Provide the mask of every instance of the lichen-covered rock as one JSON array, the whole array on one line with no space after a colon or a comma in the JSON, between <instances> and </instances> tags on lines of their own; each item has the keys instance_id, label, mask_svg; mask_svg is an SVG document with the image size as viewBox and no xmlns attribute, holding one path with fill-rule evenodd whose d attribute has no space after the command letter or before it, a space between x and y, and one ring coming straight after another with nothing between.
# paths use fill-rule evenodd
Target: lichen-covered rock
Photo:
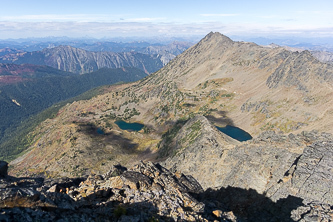
<instances>
[{"instance_id":1,"label":"lichen-covered rock","mask_svg":"<svg viewBox=\"0 0 333 222\"><path fill-rule=\"evenodd\" d=\"M285 172L284 178L267 190L267 195L271 196L271 198L275 200L291 194L303 198L308 203L315 201L322 203L333 205L333 190L332 186L333 182L333 161L332 157L333 153L333 140L329 141L318 141L305 148L303 154L297 157L289 170Z\"/></svg>"},{"instance_id":2,"label":"lichen-covered rock","mask_svg":"<svg viewBox=\"0 0 333 222\"><path fill-rule=\"evenodd\" d=\"M124 169L115 174L110 174L109 176L91 175L80 183L77 183L83 179L74 179L64 178L53 181L49 179L15 178L11 177L6 179L1 179L0 198L0 219L4 221L58 221L70 219L80 221L143 221L155 220L164 221L174 220L195 221L208 221L200 214L204 212L205 205L192 196L192 193L201 193L203 190L199 183L192 177L187 178L187 176L182 174L176 175L157 164L143 162L130 169Z\"/></svg>"}]
</instances>

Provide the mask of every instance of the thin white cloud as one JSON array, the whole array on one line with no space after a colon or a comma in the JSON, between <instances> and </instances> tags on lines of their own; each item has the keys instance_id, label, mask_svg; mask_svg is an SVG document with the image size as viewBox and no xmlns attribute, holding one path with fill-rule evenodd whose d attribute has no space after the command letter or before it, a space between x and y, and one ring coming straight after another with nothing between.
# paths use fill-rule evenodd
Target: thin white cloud
<instances>
[{"instance_id":1,"label":"thin white cloud","mask_svg":"<svg viewBox=\"0 0 333 222\"><path fill-rule=\"evenodd\" d=\"M254 15L253 17L264 19L272 19L280 17L276 15L263 15L257 16L259 15Z\"/></svg>"},{"instance_id":2,"label":"thin white cloud","mask_svg":"<svg viewBox=\"0 0 333 222\"><path fill-rule=\"evenodd\" d=\"M167 18L159 17L155 18L155 17L132 18L132 16L124 14L120 15L94 14L63 14L65 15L57 14L46 14L44 15L33 15L11 16L0 16L0 21L13 22L38 22L73 22L77 23L84 22L102 22L100 23L121 22L162 22L167 20Z\"/></svg>"},{"instance_id":3,"label":"thin white cloud","mask_svg":"<svg viewBox=\"0 0 333 222\"><path fill-rule=\"evenodd\" d=\"M201 16L208 17L226 17L239 16L239 14L200 14Z\"/></svg>"},{"instance_id":4,"label":"thin white cloud","mask_svg":"<svg viewBox=\"0 0 333 222\"><path fill-rule=\"evenodd\" d=\"M42 14L40 15L32 15L10 16L1 16L0 14L0 21L22 22L43 22L47 21L58 22L65 22L69 21L78 22L90 22L103 21L105 22L116 19L125 15L118 15L96 14Z\"/></svg>"},{"instance_id":5,"label":"thin white cloud","mask_svg":"<svg viewBox=\"0 0 333 222\"><path fill-rule=\"evenodd\" d=\"M258 36L287 35L293 35L306 36L308 35L321 37L326 36L332 36L333 30L333 26L313 26L307 25L301 26L293 24L291 25L267 25L252 23L239 23L227 24L219 22L185 23L187 24L154 22L131 22L118 20L118 22L74 22L70 21L66 22L16 22L0 21L0 31L2 39L11 38L39 37L52 36L60 36L77 37L88 36L98 38L106 37L133 36L156 36L161 35L178 37L176 36L204 35L212 31L217 31L227 35L243 35L247 36L254 35Z\"/></svg>"},{"instance_id":6,"label":"thin white cloud","mask_svg":"<svg viewBox=\"0 0 333 222\"><path fill-rule=\"evenodd\" d=\"M167 19L165 18L133 18L129 19L124 19L124 21L129 22L149 22L162 21Z\"/></svg>"},{"instance_id":7,"label":"thin white cloud","mask_svg":"<svg viewBox=\"0 0 333 222\"><path fill-rule=\"evenodd\" d=\"M316 14L314 15L323 14L332 14L332 13L331 9L330 11L322 11L316 10L314 11L296 11L296 13L309 15L310 14Z\"/></svg>"}]
</instances>

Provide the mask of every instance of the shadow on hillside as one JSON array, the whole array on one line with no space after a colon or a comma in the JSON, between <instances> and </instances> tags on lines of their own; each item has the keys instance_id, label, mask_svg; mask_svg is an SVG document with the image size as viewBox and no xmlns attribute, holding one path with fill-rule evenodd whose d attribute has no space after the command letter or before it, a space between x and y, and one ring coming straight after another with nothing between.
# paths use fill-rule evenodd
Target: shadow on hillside
<instances>
[{"instance_id":1,"label":"shadow on hillside","mask_svg":"<svg viewBox=\"0 0 333 222\"><path fill-rule=\"evenodd\" d=\"M107 143L112 145L116 147L120 147L122 151L123 150L127 152L133 152L138 148L139 144L135 143L131 140L122 136L122 135L114 133L115 132L111 132L104 135L107 137L105 138Z\"/></svg>"},{"instance_id":2,"label":"shadow on hillside","mask_svg":"<svg viewBox=\"0 0 333 222\"><path fill-rule=\"evenodd\" d=\"M78 131L90 136L102 136L106 134L102 131L99 130L101 129L94 124L92 123L80 123L82 122L76 124L80 125L78 126L80 127Z\"/></svg>"},{"instance_id":3,"label":"shadow on hillside","mask_svg":"<svg viewBox=\"0 0 333 222\"><path fill-rule=\"evenodd\" d=\"M209 115L205 116L211 123L217 126L222 127L226 126L227 125L234 126L234 123L232 119L228 117L227 116L227 112L225 111L216 111L215 110L214 115Z\"/></svg>"},{"instance_id":4,"label":"shadow on hillside","mask_svg":"<svg viewBox=\"0 0 333 222\"><path fill-rule=\"evenodd\" d=\"M132 152L131 153L135 151L139 144L133 142L132 140L125 137L120 134L110 131L112 132L105 133L102 129L91 123L81 123L79 124L80 128L79 131L91 137L93 137L101 139L105 141L106 143L119 148L124 151L128 152Z\"/></svg>"},{"instance_id":5,"label":"shadow on hillside","mask_svg":"<svg viewBox=\"0 0 333 222\"><path fill-rule=\"evenodd\" d=\"M226 211L232 211L237 218L246 221L254 221L258 222L263 221L263 222L270 221L293 221L291 218L291 211L303 205L302 203L303 199L289 195L287 198L280 199L276 202L274 202L263 194L259 194L256 190L252 189L248 190L234 187L228 187L226 188L222 188L218 190L207 189L206 191L198 195L195 195L197 199L205 204L205 217L209 217L214 209L222 209Z\"/></svg>"}]
</instances>

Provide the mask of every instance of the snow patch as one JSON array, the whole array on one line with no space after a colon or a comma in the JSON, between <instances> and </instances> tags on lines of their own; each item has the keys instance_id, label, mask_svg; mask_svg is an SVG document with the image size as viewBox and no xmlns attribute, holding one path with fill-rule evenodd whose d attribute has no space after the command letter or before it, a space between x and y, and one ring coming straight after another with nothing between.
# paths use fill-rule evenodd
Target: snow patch
<instances>
[{"instance_id":1,"label":"snow patch","mask_svg":"<svg viewBox=\"0 0 333 222\"><path fill-rule=\"evenodd\" d=\"M12 99L12 102L19 106L21 106L20 102L19 104L15 99Z\"/></svg>"}]
</instances>

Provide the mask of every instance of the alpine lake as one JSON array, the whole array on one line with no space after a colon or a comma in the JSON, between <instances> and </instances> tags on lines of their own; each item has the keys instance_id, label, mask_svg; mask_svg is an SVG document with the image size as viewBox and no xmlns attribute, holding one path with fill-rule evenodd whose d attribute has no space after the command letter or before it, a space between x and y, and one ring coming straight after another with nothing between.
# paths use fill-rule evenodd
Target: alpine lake
<instances>
[{"instance_id":1,"label":"alpine lake","mask_svg":"<svg viewBox=\"0 0 333 222\"><path fill-rule=\"evenodd\" d=\"M216 126L216 128L220 131L233 138L234 139L235 139L242 142L245 141L252 139L252 136L250 134L243 130L237 127L229 125L228 125L224 127L220 127Z\"/></svg>"},{"instance_id":2,"label":"alpine lake","mask_svg":"<svg viewBox=\"0 0 333 222\"><path fill-rule=\"evenodd\" d=\"M224 127L220 127L216 126L216 127L218 130L235 139L242 142L242 141L246 141L252 139L252 137L250 134L243 130L237 127L229 125L228 125ZM122 120L118 120L114 122L118 125L118 126L120 129L130 131L140 131L144 126L144 124L138 123L137 122L131 123L126 122Z\"/></svg>"},{"instance_id":3,"label":"alpine lake","mask_svg":"<svg viewBox=\"0 0 333 222\"><path fill-rule=\"evenodd\" d=\"M140 131L144 126L143 124L134 122L135 123L128 123L122 120L118 120L114 122L116 123L114 124L117 124L120 129L130 131Z\"/></svg>"}]
</instances>

